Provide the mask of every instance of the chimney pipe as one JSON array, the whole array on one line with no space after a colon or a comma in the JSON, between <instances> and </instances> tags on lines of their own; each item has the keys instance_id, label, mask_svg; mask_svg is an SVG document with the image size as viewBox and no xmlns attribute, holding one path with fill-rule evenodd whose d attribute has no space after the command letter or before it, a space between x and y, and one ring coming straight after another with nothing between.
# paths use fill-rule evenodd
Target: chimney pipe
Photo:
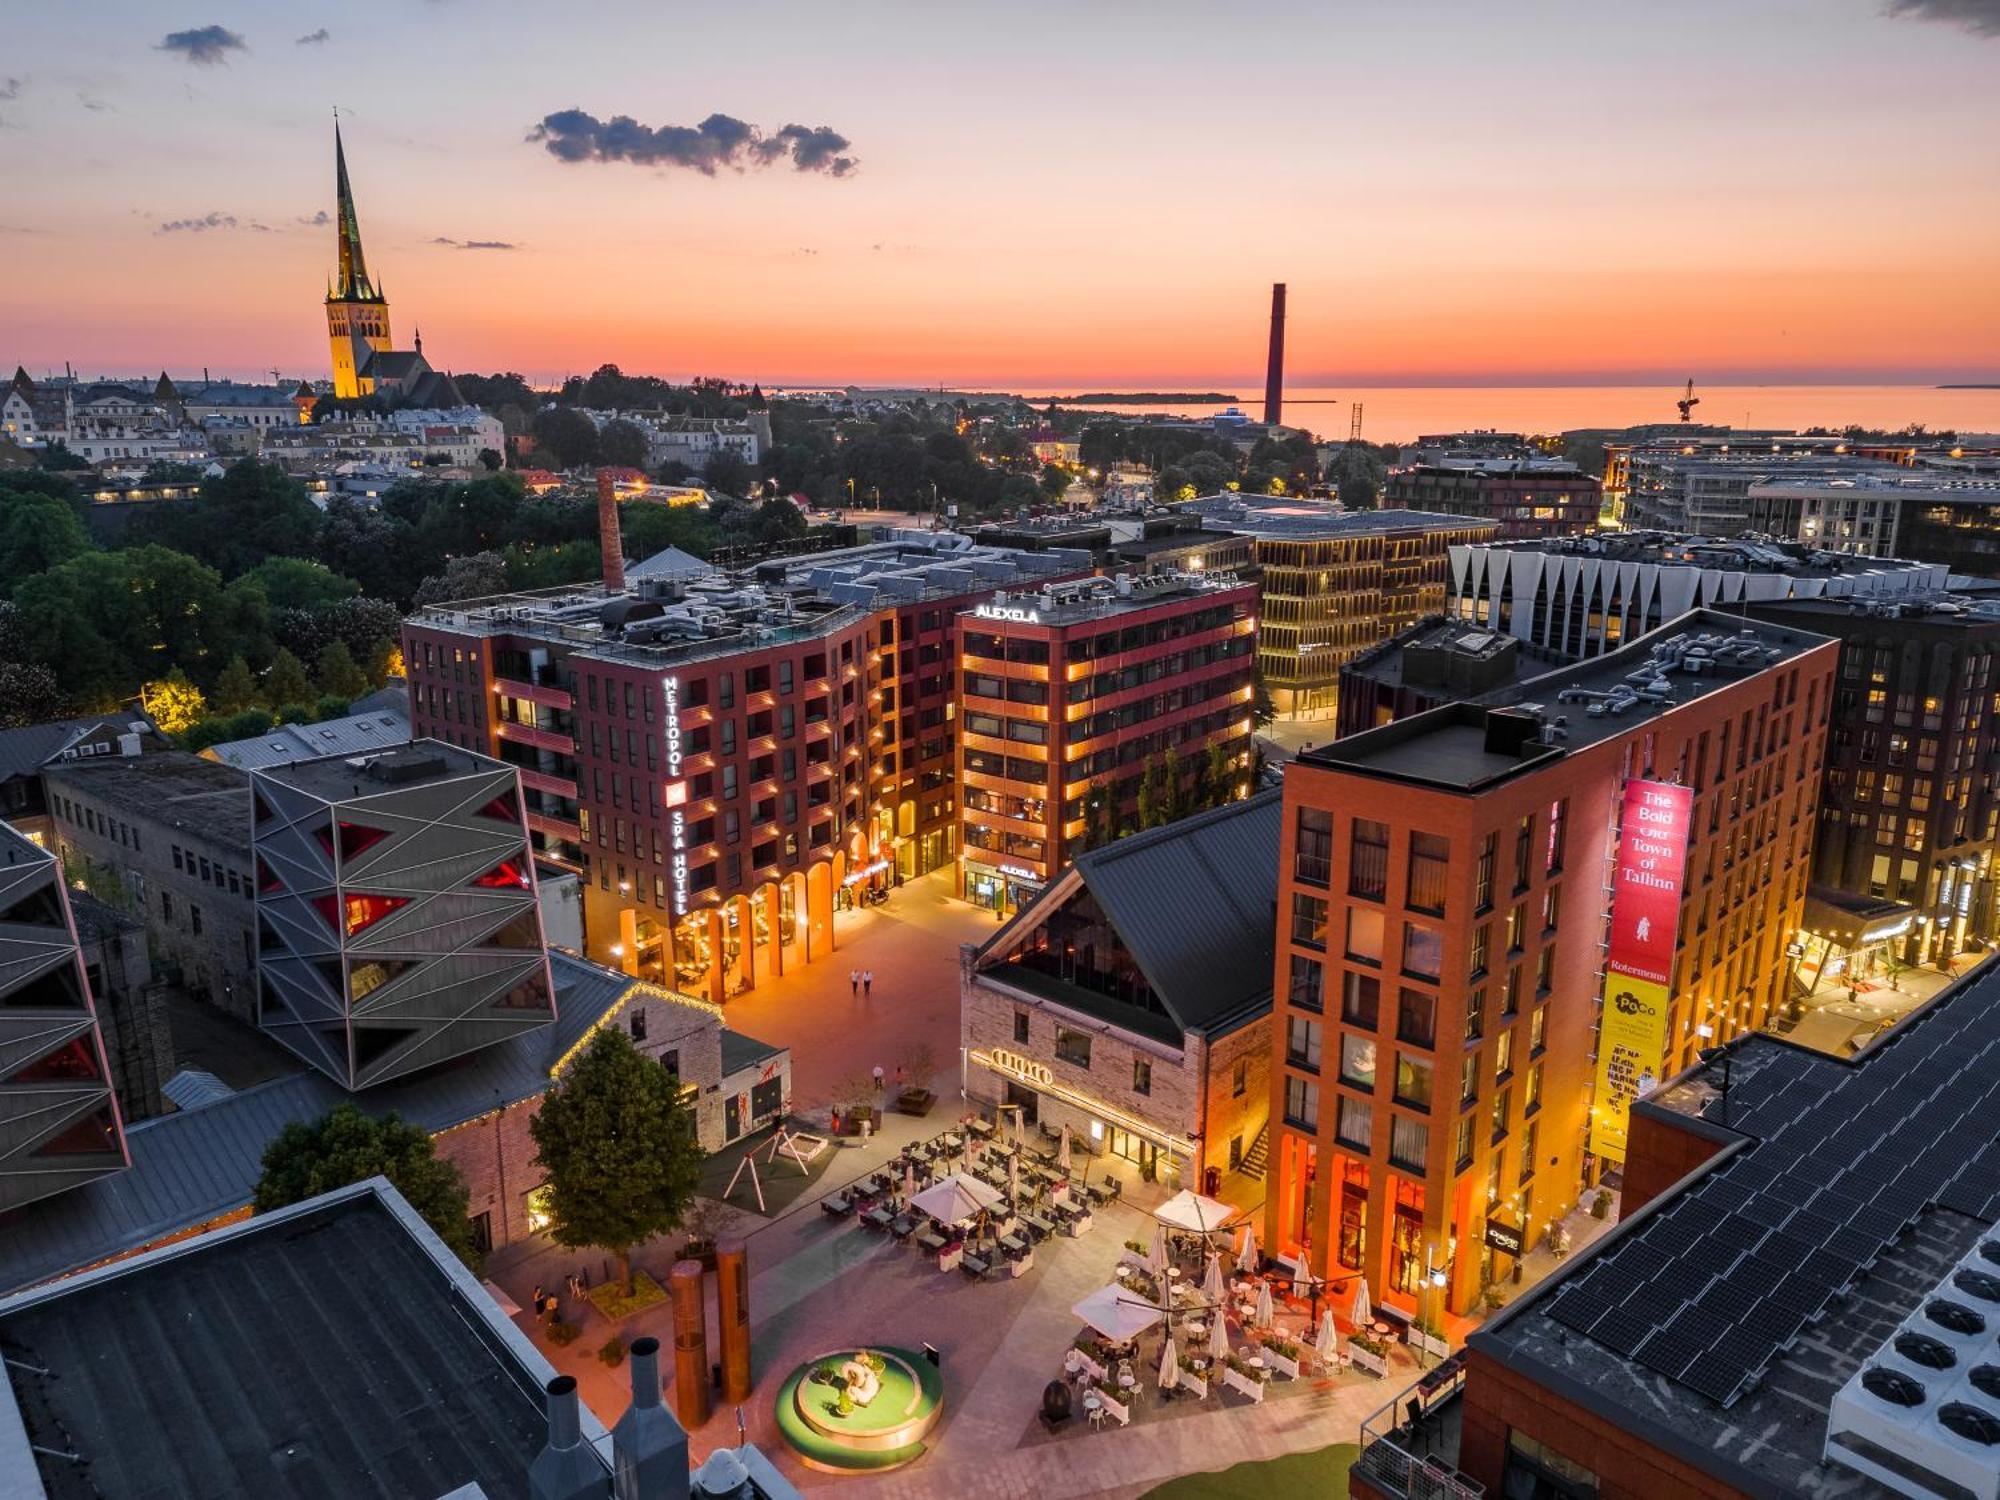
<instances>
[{"instance_id":1,"label":"chimney pipe","mask_svg":"<svg viewBox=\"0 0 2000 1500\"><path fill-rule=\"evenodd\" d=\"M1284 331L1286 300L1286 283L1275 283L1272 290L1270 329L1264 411L1264 422L1274 427L1281 422L1284 355Z\"/></svg>"},{"instance_id":2,"label":"chimney pipe","mask_svg":"<svg viewBox=\"0 0 2000 1500\"><path fill-rule=\"evenodd\" d=\"M607 469L600 469L597 474L598 521L603 581L607 594L614 594L624 591L624 565L617 500L614 478Z\"/></svg>"},{"instance_id":3,"label":"chimney pipe","mask_svg":"<svg viewBox=\"0 0 2000 1500\"><path fill-rule=\"evenodd\" d=\"M685 1500L690 1495L688 1438L686 1432L662 1404L658 1338L648 1336L635 1340L630 1347L632 1404L613 1429L614 1493L616 1500Z\"/></svg>"},{"instance_id":4,"label":"chimney pipe","mask_svg":"<svg viewBox=\"0 0 2000 1500\"><path fill-rule=\"evenodd\" d=\"M582 1440L576 1379L567 1375L553 1378L546 1386L549 1440L529 1469L529 1500L608 1500L611 1494L610 1478L594 1451Z\"/></svg>"}]
</instances>

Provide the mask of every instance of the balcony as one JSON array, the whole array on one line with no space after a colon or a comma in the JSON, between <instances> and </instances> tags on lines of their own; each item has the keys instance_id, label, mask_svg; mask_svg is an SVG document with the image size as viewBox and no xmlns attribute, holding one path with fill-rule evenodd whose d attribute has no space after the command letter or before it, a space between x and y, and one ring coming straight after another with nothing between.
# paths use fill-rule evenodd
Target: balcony
<instances>
[{"instance_id":1,"label":"balcony","mask_svg":"<svg viewBox=\"0 0 2000 1500\"><path fill-rule=\"evenodd\" d=\"M496 724L495 729L498 738L572 757L578 748L571 734L505 720Z\"/></svg>"},{"instance_id":2,"label":"balcony","mask_svg":"<svg viewBox=\"0 0 2000 1500\"><path fill-rule=\"evenodd\" d=\"M574 843L580 840L580 824L574 819L562 819L528 809L524 814L526 823L530 830L542 833L550 837Z\"/></svg>"},{"instance_id":3,"label":"balcony","mask_svg":"<svg viewBox=\"0 0 2000 1500\"><path fill-rule=\"evenodd\" d=\"M1462 1353L1449 1358L1362 1422L1360 1437L1361 1449L1351 1471L1368 1489L1405 1500L1477 1500L1486 1493L1483 1485L1456 1468L1460 1445L1460 1396L1466 1379Z\"/></svg>"},{"instance_id":4,"label":"balcony","mask_svg":"<svg viewBox=\"0 0 2000 1500\"><path fill-rule=\"evenodd\" d=\"M522 787L550 794L573 802L577 799L578 791L575 780L525 768L517 768Z\"/></svg>"},{"instance_id":5,"label":"balcony","mask_svg":"<svg viewBox=\"0 0 2000 1500\"><path fill-rule=\"evenodd\" d=\"M495 676L494 689L501 695L531 702L547 707L569 710L574 708L574 695L552 679L544 685L509 677Z\"/></svg>"}]
</instances>

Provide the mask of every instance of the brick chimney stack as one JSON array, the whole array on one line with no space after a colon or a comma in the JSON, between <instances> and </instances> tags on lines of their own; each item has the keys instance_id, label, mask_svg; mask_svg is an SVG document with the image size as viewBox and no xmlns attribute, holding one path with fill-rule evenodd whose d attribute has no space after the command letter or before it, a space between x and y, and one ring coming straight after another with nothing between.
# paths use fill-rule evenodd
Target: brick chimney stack
<instances>
[{"instance_id":1,"label":"brick chimney stack","mask_svg":"<svg viewBox=\"0 0 2000 1500\"><path fill-rule=\"evenodd\" d=\"M598 522L600 537L603 581L607 594L621 593L625 585L621 534L614 478L608 469L600 469L597 474Z\"/></svg>"}]
</instances>

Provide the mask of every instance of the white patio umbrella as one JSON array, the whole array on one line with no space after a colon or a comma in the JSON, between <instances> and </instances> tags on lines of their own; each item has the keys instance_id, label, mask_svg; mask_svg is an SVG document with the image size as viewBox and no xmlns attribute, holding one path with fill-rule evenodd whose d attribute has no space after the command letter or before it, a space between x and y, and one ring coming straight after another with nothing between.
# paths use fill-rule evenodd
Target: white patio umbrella
<instances>
[{"instance_id":1,"label":"white patio umbrella","mask_svg":"<svg viewBox=\"0 0 2000 1500\"><path fill-rule=\"evenodd\" d=\"M1368 1326L1372 1319L1372 1307L1365 1278L1357 1278L1357 1290L1353 1300L1350 1320L1357 1329Z\"/></svg>"},{"instance_id":2,"label":"white patio umbrella","mask_svg":"<svg viewBox=\"0 0 2000 1500\"><path fill-rule=\"evenodd\" d=\"M1219 1252L1210 1251L1201 1289L1204 1300L1213 1305L1220 1305L1224 1298L1224 1289Z\"/></svg>"},{"instance_id":3,"label":"white patio umbrella","mask_svg":"<svg viewBox=\"0 0 2000 1500\"><path fill-rule=\"evenodd\" d=\"M1179 1370L1176 1346L1173 1338L1170 1333L1164 1340L1158 1380L1160 1390L1165 1391L1174 1388L1178 1382Z\"/></svg>"},{"instance_id":4,"label":"white patio umbrella","mask_svg":"<svg viewBox=\"0 0 2000 1500\"><path fill-rule=\"evenodd\" d=\"M1156 1223L1147 1262L1147 1271L1157 1281L1163 1277L1168 1264L1168 1255L1166 1243L1166 1233L1164 1225Z\"/></svg>"},{"instance_id":5,"label":"white patio umbrella","mask_svg":"<svg viewBox=\"0 0 2000 1500\"><path fill-rule=\"evenodd\" d=\"M1018 1155L1009 1156L1007 1172L1007 1196L1018 1205L1020 1192Z\"/></svg>"},{"instance_id":6,"label":"white patio umbrella","mask_svg":"<svg viewBox=\"0 0 2000 1500\"><path fill-rule=\"evenodd\" d=\"M1073 1314L1114 1343L1125 1343L1161 1321L1163 1313L1114 1282L1092 1293L1073 1305Z\"/></svg>"},{"instance_id":7,"label":"white patio umbrella","mask_svg":"<svg viewBox=\"0 0 2000 1500\"><path fill-rule=\"evenodd\" d=\"M1154 1211L1156 1218L1176 1228L1204 1234L1215 1232L1237 1216L1237 1210L1212 1198L1184 1189Z\"/></svg>"},{"instance_id":8,"label":"white patio umbrella","mask_svg":"<svg viewBox=\"0 0 2000 1500\"><path fill-rule=\"evenodd\" d=\"M1013 1143L1017 1148L1022 1146L1025 1142L1024 1111L1017 1109L1012 1113L1012 1137Z\"/></svg>"},{"instance_id":9,"label":"white patio umbrella","mask_svg":"<svg viewBox=\"0 0 2000 1500\"><path fill-rule=\"evenodd\" d=\"M1332 1311L1329 1307L1322 1314L1315 1346L1315 1352L1322 1366L1330 1366L1336 1359L1338 1352L1337 1332Z\"/></svg>"},{"instance_id":10,"label":"white patio umbrella","mask_svg":"<svg viewBox=\"0 0 2000 1500\"><path fill-rule=\"evenodd\" d=\"M1071 1169L1071 1145L1069 1132L1066 1123L1060 1129L1059 1142L1056 1163L1059 1170L1066 1175Z\"/></svg>"},{"instance_id":11,"label":"white patio umbrella","mask_svg":"<svg viewBox=\"0 0 2000 1500\"><path fill-rule=\"evenodd\" d=\"M1260 1283L1253 1320L1257 1327L1270 1328L1274 1321L1273 1301L1269 1281Z\"/></svg>"},{"instance_id":12,"label":"white patio umbrella","mask_svg":"<svg viewBox=\"0 0 2000 1500\"><path fill-rule=\"evenodd\" d=\"M1254 1229L1254 1225L1246 1224L1241 1250L1238 1257L1238 1269L1247 1272L1253 1272L1257 1269L1258 1257Z\"/></svg>"},{"instance_id":13,"label":"white patio umbrella","mask_svg":"<svg viewBox=\"0 0 2000 1500\"><path fill-rule=\"evenodd\" d=\"M1212 1358L1218 1362L1226 1360L1230 1351L1224 1307L1217 1307L1211 1310L1207 1334L1207 1347Z\"/></svg>"},{"instance_id":14,"label":"white patio umbrella","mask_svg":"<svg viewBox=\"0 0 2000 1500\"><path fill-rule=\"evenodd\" d=\"M902 1188L904 1204L906 1208L915 1193L915 1171L913 1162L906 1159L904 1165Z\"/></svg>"},{"instance_id":15,"label":"white patio umbrella","mask_svg":"<svg viewBox=\"0 0 2000 1500\"><path fill-rule=\"evenodd\" d=\"M1001 1193L977 1179L953 1172L911 1198L910 1207L948 1225L961 1223L993 1207L1000 1199Z\"/></svg>"}]
</instances>

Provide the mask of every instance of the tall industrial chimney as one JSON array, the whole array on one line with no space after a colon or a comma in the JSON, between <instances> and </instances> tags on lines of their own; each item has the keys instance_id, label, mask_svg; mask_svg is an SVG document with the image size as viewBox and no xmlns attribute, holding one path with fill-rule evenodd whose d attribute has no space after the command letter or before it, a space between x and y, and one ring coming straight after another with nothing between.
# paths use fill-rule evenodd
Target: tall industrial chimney
<instances>
[{"instance_id":1,"label":"tall industrial chimney","mask_svg":"<svg viewBox=\"0 0 2000 1500\"><path fill-rule=\"evenodd\" d=\"M624 586L624 564L617 499L614 478L608 470L600 468L597 474L598 519L603 581L607 594L621 593Z\"/></svg>"},{"instance_id":2,"label":"tall industrial chimney","mask_svg":"<svg viewBox=\"0 0 2000 1500\"><path fill-rule=\"evenodd\" d=\"M546 1387L549 1432L548 1443L529 1468L529 1500L610 1500L612 1483L601 1460L581 1435L577 1381L566 1375L553 1378Z\"/></svg>"},{"instance_id":3,"label":"tall industrial chimney","mask_svg":"<svg viewBox=\"0 0 2000 1500\"><path fill-rule=\"evenodd\" d=\"M689 1446L687 1433L662 1404L658 1339L650 1336L635 1340L630 1347L632 1402L613 1430L614 1470L614 1494L617 1500L684 1500L689 1494Z\"/></svg>"},{"instance_id":4,"label":"tall industrial chimney","mask_svg":"<svg viewBox=\"0 0 2000 1500\"><path fill-rule=\"evenodd\" d=\"M1284 353L1284 331L1286 300L1286 283L1273 284L1272 294L1269 345L1263 422L1271 426L1278 426L1281 420Z\"/></svg>"}]
</instances>

